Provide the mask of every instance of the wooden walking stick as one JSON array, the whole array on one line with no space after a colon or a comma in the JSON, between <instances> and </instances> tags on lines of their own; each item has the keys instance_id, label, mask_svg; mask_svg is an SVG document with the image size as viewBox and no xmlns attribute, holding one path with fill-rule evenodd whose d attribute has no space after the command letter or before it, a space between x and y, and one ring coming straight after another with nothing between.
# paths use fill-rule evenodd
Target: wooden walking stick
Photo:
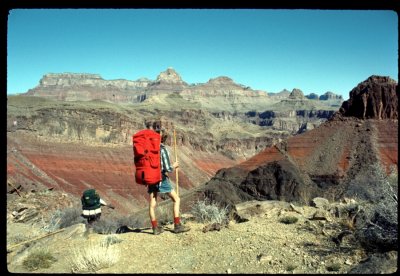
<instances>
[{"instance_id":1,"label":"wooden walking stick","mask_svg":"<svg viewBox=\"0 0 400 276\"><path fill-rule=\"evenodd\" d=\"M178 161L177 156L176 139L176 134L175 127L173 132L174 142L174 146L175 158L175 162L177 162ZM176 175L176 182L177 194L179 197L179 182L178 173L179 167L175 169Z\"/></svg>"},{"instance_id":2,"label":"wooden walking stick","mask_svg":"<svg viewBox=\"0 0 400 276\"><path fill-rule=\"evenodd\" d=\"M64 228L59 230L58 230L54 232L49 233L42 236L31 239L20 243L16 244L13 245L8 247L7 250L8 251L9 251L13 248L29 242L35 241L36 240L41 239L46 237L60 232L65 230Z\"/></svg>"}]
</instances>

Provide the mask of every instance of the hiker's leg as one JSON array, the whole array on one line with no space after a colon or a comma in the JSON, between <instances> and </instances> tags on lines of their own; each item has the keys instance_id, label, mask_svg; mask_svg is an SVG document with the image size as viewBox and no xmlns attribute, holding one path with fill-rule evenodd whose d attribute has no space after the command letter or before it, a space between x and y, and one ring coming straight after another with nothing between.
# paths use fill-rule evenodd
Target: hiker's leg
<instances>
[{"instance_id":1,"label":"hiker's leg","mask_svg":"<svg viewBox=\"0 0 400 276\"><path fill-rule=\"evenodd\" d=\"M88 222L87 226L90 228L94 226L93 225L96 219L96 216L92 215L91 215L87 217L87 222Z\"/></svg>"},{"instance_id":2,"label":"hiker's leg","mask_svg":"<svg viewBox=\"0 0 400 276\"><path fill-rule=\"evenodd\" d=\"M155 211L156 206L157 202L157 192L153 192L149 194L150 198L149 207L149 214L151 221L156 220Z\"/></svg>"},{"instance_id":3,"label":"hiker's leg","mask_svg":"<svg viewBox=\"0 0 400 276\"><path fill-rule=\"evenodd\" d=\"M158 226L155 214L155 210L157 202L157 195L159 191L159 184L151 184L153 185L148 185L148 191L147 191L149 195L149 215L154 234L158 234L162 232Z\"/></svg>"},{"instance_id":4,"label":"hiker's leg","mask_svg":"<svg viewBox=\"0 0 400 276\"><path fill-rule=\"evenodd\" d=\"M179 213L180 205L180 198L177 193L173 190L169 193L168 194L173 201L174 203L174 233L182 233L190 230L190 227L181 224Z\"/></svg>"},{"instance_id":5,"label":"hiker's leg","mask_svg":"<svg viewBox=\"0 0 400 276\"><path fill-rule=\"evenodd\" d=\"M98 215L97 213L94 219L94 222L100 220L101 214L102 213L98 213Z\"/></svg>"},{"instance_id":6,"label":"hiker's leg","mask_svg":"<svg viewBox=\"0 0 400 276\"><path fill-rule=\"evenodd\" d=\"M175 191L176 190L172 190L169 194L168 192L169 197L171 198L174 203L173 204L173 209L174 219L177 218L179 218L180 206L180 198Z\"/></svg>"}]
</instances>

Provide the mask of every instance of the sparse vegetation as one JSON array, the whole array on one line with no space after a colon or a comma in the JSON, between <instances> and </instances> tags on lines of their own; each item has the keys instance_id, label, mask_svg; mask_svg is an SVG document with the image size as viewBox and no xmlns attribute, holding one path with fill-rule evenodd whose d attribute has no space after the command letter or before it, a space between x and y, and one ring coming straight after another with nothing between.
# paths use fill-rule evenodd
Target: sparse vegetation
<instances>
[{"instance_id":1,"label":"sparse vegetation","mask_svg":"<svg viewBox=\"0 0 400 276\"><path fill-rule=\"evenodd\" d=\"M286 265L286 271L292 271L298 266L292 263L290 263Z\"/></svg>"},{"instance_id":2,"label":"sparse vegetation","mask_svg":"<svg viewBox=\"0 0 400 276\"><path fill-rule=\"evenodd\" d=\"M117 137L116 133L112 132L110 133L106 136L100 137L100 140L104 143L109 143L115 140Z\"/></svg>"},{"instance_id":3,"label":"sparse vegetation","mask_svg":"<svg viewBox=\"0 0 400 276\"><path fill-rule=\"evenodd\" d=\"M112 138L109 134L108 136L104 136L99 139L104 143L110 143L111 142L111 138Z\"/></svg>"},{"instance_id":4,"label":"sparse vegetation","mask_svg":"<svg viewBox=\"0 0 400 276\"><path fill-rule=\"evenodd\" d=\"M93 223L93 229L96 233L103 234L109 234L116 233L117 229L122 226L127 226L131 228L133 228L140 227L142 224L138 218L132 215L131 216L127 216L115 215L116 216L105 217L101 217L101 219Z\"/></svg>"},{"instance_id":5,"label":"sparse vegetation","mask_svg":"<svg viewBox=\"0 0 400 276\"><path fill-rule=\"evenodd\" d=\"M62 210L59 209L55 211L50 219L49 223L44 228L44 230L49 231L53 231L58 229L65 228L78 223L84 223L85 219L81 216L81 212L82 212L81 208L76 206L77 207L66 208Z\"/></svg>"},{"instance_id":6,"label":"sparse vegetation","mask_svg":"<svg viewBox=\"0 0 400 276\"><path fill-rule=\"evenodd\" d=\"M117 236L113 234L114 235L110 235L106 236L105 240L102 242L102 246L108 247L108 246L118 243L120 243L122 240L117 237Z\"/></svg>"},{"instance_id":7,"label":"sparse vegetation","mask_svg":"<svg viewBox=\"0 0 400 276\"><path fill-rule=\"evenodd\" d=\"M395 169L388 175L383 167L377 163L370 166L366 176L359 177L350 184L352 185L350 192L357 195L360 199L365 199L365 203L360 207L362 207L355 220L355 236L364 248L371 250L376 250L384 252L398 249L397 238L398 240L398 209L397 192L398 188L397 179L397 172Z\"/></svg>"},{"instance_id":8,"label":"sparse vegetation","mask_svg":"<svg viewBox=\"0 0 400 276\"><path fill-rule=\"evenodd\" d=\"M51 264L58 260L46 249L40 249L36 251L35 251L28 255L26 259L23 261L23 265L27 270L32 271L33 271L44 268L48 268L52 265Z\"/></svg>"},{"instance_id":9,"label":"sparse vegetation","mask_svg":"<svg viewBox=\"0 0 400 276\"><path fill-rule=\"evenodd\" d=\"M369 166L368 170L363 174L361 174L352 181L351 182L347 194L351 197L357 198L358 199L370 201L372 203L376 203L381 202L383 198L387 199L397 204L397 200L398 182L397 172L396 168L392 167L391 171L388 175L382 165L378 163Z\"/></svg>"},{"instance_id":10,"label":"sparse vegetation","mask_svg":"<svg viewBox=\"0 0 400 276\"><path fill-rule=\"evenodd\" d=\"M87 246L73 252L73 259L69 261L71 261L71 269L73 273L82 272L95 272L100 269L109 267L116 263L119 259L120 254L119 250L115 247L110 246L103 243L99 245L89 244Z\"/></svg>"},{"instance_id":11,"label":"sparse vegetation","mask_svg":"<svg viewBox=\"0 0 400 276\"><path fill-rule=\"evenodd\" d=\"M227 213L228 215L228 207L220 207L218 204L214 203L210 203L207 201L197 201L193 206L191 210L191 214L192 213L196 219L196 220L202 223L222 223L226 222L228 218Z\"/></svg>"},{"instance_id":12,"label":"sparse vegetation","mask_svg":"<svg viewBox=\"0 0 400 276\"><path fill-rule=\"evenodd\" d=\"M172 207L168 205L163 205L165 206L158 206L156 209L157 218L160 225L166 225L170 223L172 223L173 215L173 211Z\"/></svg>"},{"instance_id":13,"label":"sparse vegetation","mask_svg":"<svg viewBox=\"0 0 400 276\"><path fill-rule=\"evenodd\" d=\"M340 270L341 266L339 263L331 263L333 264L328 264L326 267L327 271L334 272L336 272Z\"/></svg>"},{"instance_id":14,"label":"sparse vegetation","mask_svg":"<svg viewBox=\"0 0 400 276\"><path fill-rule=\"evenodd\" d=\"M284 217L279 220L281 223L288 224L293 224L297 222L298 220L298 218L293 216L288 216Z\"/></svg>"},{"instance_id":15,"label":"sparse vegetation","mask_svg":"<svg viewBox=\"0 0 400 276\"><path fill-rule=\"evenodd\" d=\"M16 233L11 237L9 238L9 233L7 233L7 239L9 239L9 242L11 244L17 244L25 241L29 239L30 238L26 236L22 233Z\"/></svg>"},{"instance_id":16,"label":"sparse vegetation","mask_svg":"<svg viewBox=\"0 0 400 276\"><path fill-rule=\"evenodd\" d=\"M396 166L391 166L390 168L390 172L388 178L388 180L391 186L394 187L398 187L398 170Z\"/></svg>"},{"instance_id":17,"label":"sparse vegetation","mask_svg":"<svg viewBox=\"0 0 400 276\"><path fill-rule=\"evenodd\" d=\"M355 201L351 203L349 203L346 205L341 205L340 212L338 208L337 210L338 210L337 216L339 217L338 220L339 226L340 224L342 228L353 231L355 230L356 224L355 226L357 216L362 209L362 205L366 203L361 201L356 203Z\"/></svg>"}]
</instances>

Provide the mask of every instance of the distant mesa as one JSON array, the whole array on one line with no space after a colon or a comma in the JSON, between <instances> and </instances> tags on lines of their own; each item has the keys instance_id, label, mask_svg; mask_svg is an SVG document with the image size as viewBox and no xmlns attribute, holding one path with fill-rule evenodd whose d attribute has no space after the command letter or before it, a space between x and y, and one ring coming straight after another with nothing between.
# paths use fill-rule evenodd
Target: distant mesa
<instances>
[{"instance_id":1,"label":"distant mesa","mask_svg":"<svg viewBox=\"0 0 400 276\"><path fill-rule=\"evenodd\" d=\"M359 85L349 92L349 100L343 102L339 112L342 115L348 117L354 117L362 119L398 119L398 96L396 92L397 90L397 82L389 77L385 76L379 76L373 75L366 80L358 84Z\"/></svg>"},{"instance_id":2,"label":"distant mesa","mask_svg":"<svg viewBox=\"0 0 400 276\"><path fill-rule=\"evenodd\" d=\"M343 100L343 99L341 95L337 95L334 93L329 91L319 97L319 100Z\"/></svg>"},{"instance_id":3,"label":"distant mesa","mask_svg":"<svg viewBox=\"0 0 400 276\"><path fill-rule=\"evenodd\" d=\"M308 95L304 95L303 91L297 88L295 88L290 92L289 90L285 89L277 93L271 92L268 93L269 96L277 98L301 99L305 98L311 100L321 100L323 101L328 100L343 101L343 97L342 96L329 91L324 94L320 96L319 95L315 93L311 93Z\"/></svg>"},{"instance_id":4,"label":"distant mesa","mask_svg":"<svg viewBox=\"0 0 400 276\"><path fill-rule=\"evenodd\" d=\"M317 95L319 94L312 93L311 94L304 96L307 98L311 100L318 100L321 98Z\"/></svg>"},{"instance_id":5,"label":"distant mesa","mask_svg":"<svg viewBox=\"0 0 400 276\"><path fill-rule=\"evenodd\" d=\"M234 81L230 78L225 76L221 76L219 77L210 79L208 82L208 83L213 84L234 84Z\"/></svg>"},{"instance_id":6,"label":"distant mesa","mask_svg":"<svg viewBox=\"0 0 400 276\"><path fill-rule=\"evenodd\" d=\"M292 93L289 90L285 89L284 89L281 91L276 93L272 92L269 92L268 95L272 97L283 98L287 98Z\"/></svg>"},{"instance_id":7,"label":"distant mesa","mask_svg":"<svg viewBox=\"0 0 400 276\"><path fill-rule=\"evenodd\" d=\"M45 74L39 82L39 85L27 91L24 95L46 97L66 101L75 101L102 100L116 102L129 102L133 103L142 102L162 93L168 93L172 91L185 94L189 97L190 94L194 95L211 96L224 96L235 97L239 96L250 97L262 97L264 100L268 95L273 100L285 100L289 98L294 100L313 99L318 100L335 99L339 102L335 105L338 107L343 101L341 97L331 92L326 93L320 97L316 94L312 94L312 96L304 96L304 94L300 89L296 88L291 91L285 89L277 93L268 93L265 91L251 89L251 87L237 83L232 79L226 76L221 76L214 78L210 78L208 82L188 85L176 71L174 68L170 67L158 75L155 81L142 77L136 80L127 80L123 79L105 80L99 74L81 73L53 73Z\"/></svg>"},{"instance_id":8,"label":"distant mesa","mask_svg":"<svg viewBox=\"0 0 400 276\"><path fill-rule=\"evenodd\" d=\"M76 73L48 73L50 74L45 74L39 82L41 86L65 85L69 85L73 84L73 80L79 81L88 80L103 80L99 74Z\"/></svg>"},{"instance_id":9,"label":"distant mesa","mask_svg":"<svg viewBox=\"0 0 400 276\"><path fill-rule=\"evenodd\" d=\"M136 80L138 82L151 82L151 80L145 77L143 77Z\"/></svg>"}]
</instances>

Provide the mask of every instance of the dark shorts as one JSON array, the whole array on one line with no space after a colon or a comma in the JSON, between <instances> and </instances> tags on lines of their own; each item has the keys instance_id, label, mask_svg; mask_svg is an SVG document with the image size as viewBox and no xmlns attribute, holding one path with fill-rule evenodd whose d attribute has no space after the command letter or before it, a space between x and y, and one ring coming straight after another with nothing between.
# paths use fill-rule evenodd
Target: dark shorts
<instances>
[{"instance_id":1,"label":"dark shorts","mask_svg":"<svg viewBox=\"0 0 400 276\"><path fill-rule=\"evenodd\" d=\"M148 189L147 191L149 194L155 192L159 192L159 188L160 184L154 184L152 185L147 185Z\"/></svg>"},{"instance_id":2,"label":"dark shorts","mask_svg":"<svg viewBox=\"0 0 400 276\"><path fill-rule=\"evenodd\" d=\"M154 192L161 193L169 193L173 190L171 182L170 183L169 178L165 178L163 181L158 184L148 185L148 192L149 194Z\"/></svg>"}]
</instances>

